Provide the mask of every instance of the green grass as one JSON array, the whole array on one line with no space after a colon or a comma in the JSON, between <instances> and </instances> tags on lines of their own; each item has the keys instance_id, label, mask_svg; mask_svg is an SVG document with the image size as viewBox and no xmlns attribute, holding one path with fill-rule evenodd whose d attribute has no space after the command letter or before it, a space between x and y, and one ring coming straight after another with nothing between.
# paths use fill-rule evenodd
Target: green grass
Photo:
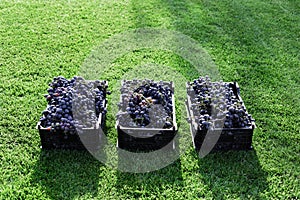
<instances>
[{"instance_id":1,"label":"green grass","mask_svg":"<svg viewBox=\"0 0 300 200\"><path fill-rule=\"evenodd\" d=\"M1 160L0 177L0 199L128 199L145 198L194 199L198 198L211 199L291 199L300 198L300 130L299 126L300 100L299 80L300 62L300 4L298 0L276 0L272 1L246 0L218 0L214 1L204 0L173 1L169 0L122 1L0 1L0 156ZM70 78L77 74L83 62L93 49L112 36L125 31L144 27L163 28L177 31L187 35L196 40L212 57L225 81L238 81L241 88L241 94L250 113L254 116L258 127L255 131L253 139L254 152L232 152L211 154L199 160L192 148L176 162L161 170L144 174L132 174L120 172L103 165L86 152L62 151L43 151L39 148L40 144L39 136L35 126L46 103L42 96L47 91L47 85L54 76L61 75ZM124 72L121 68L125 66L131 67L144 64L145 60L170 66L183 74L185 78L192 79L196 75L185 70L181 66L190 67L188 63L173 53L161 51L141 50L124 56L113 63L114 72L101 76L116 84ZM115 142L113 115L108 122L111 140Z\"/></svg>"}]
</instances>

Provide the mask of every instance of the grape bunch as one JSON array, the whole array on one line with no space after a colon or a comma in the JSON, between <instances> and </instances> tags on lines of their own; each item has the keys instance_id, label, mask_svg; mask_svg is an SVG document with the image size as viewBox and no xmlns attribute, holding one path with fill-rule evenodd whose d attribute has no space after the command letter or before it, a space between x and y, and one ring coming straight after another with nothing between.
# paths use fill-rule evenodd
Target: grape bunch
<instances>
[{"instance_id":1,"label":"grape bunch","mask_svg":"<svg viewBox=\"0 0 300 200\"><path fill-rule=\"evenodd\" d=\"M130 94L124 98L123 101L126 106L126 113L123 115L119 115L119 120L121 124L126 124L126 126L137 127L143 127L147 126L153 128L171 128L173 125L173 109L172 98L173 92L170 87L166 83L162 82L147 81L143 81L142 85L132 90L128 89L125 91ZM130 85L132 82L128 81L124 83L123 88L127 87L126 83ZM129 114L130 119L125 116Z\"/></svg>"},{"instance_id":2,"label":"grape bunch","mask_svg":"<svg viewBox=\"0 0 300 200\"><path fill-rule=\"evenodd\" d=\"M48 94L44 95L48 103L47 109L42 112L43 116L40 118L41 126L47 128L53 132L61 131L67 134L67 133L74 134L83 128L88 128L93 127L96 123L100 113L106 113L105 102L106 94L108 94L106 81L96 81L87 83L82 77L74 77L69 80L61 76L54 78L52 82L49 85Z\"/></svg>"},{"instance_id":3,"label":"grape bunch","mask_svg":"<svg viewBox=\"0 0 300 200\"><path fill-rule=\"evenodd\" d=\"M238 128L251 127L253 119L247 112L245 107L242 101L239 97L237 93L234 89L235 85L232 83L225 83L222 81L216 82L212 82L208 76L204 77L200 77L189 84L193 92L190 91L189 94L192 98L191 97L192 105L192 109L194 113L199 114L199 117L196 119L199 124L200 128L205 130L209 129L218 128Z\"/></svg>"}]
</instances>

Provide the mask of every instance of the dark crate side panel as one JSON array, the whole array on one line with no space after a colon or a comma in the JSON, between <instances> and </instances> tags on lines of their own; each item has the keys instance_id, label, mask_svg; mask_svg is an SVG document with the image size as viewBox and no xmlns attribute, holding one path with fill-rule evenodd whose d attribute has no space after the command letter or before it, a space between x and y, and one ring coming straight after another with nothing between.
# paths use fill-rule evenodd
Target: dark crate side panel
<instances>
[{"instance_id":1,"label":"dark crate side panel","mask_svg":"<svg viewBox=\"0 0 300 200\"><path fill-rule=\"evenodd\" d=\"M251 143L252 145L253 128L249 129L244 129L226 130L222 130L221 134L218 140L213 149L213 151L228 150L251 150L252 148ZM195 134L194 140L195 148L198 152L203 144L204 138L208 141L210 137L209 134L213 134L217 133L213 131L209 132L202 130L198 130Z\"/></svg>"},{"instance_id":2,"label":"dark crate side panel","mask_svg":"<svg viewBox=\"0 0 300 200\"><path fill-rule=\"evenodd\" d=\"M174 141L171 140L171 141L163 143L141 143L129 143L131 144L126 143L126 144L121 142L123 141L118 141L118 147L125 150L133 152L146 152L155 151L163 148L166 147L169 149L174 149L175 143L174 145Z\"/></svg>"},{"instance_id":3,"label":"dark crate side panel","mask_svg":"<svg viewBox=\"0 0 300 200\"><path fill-rule=\"evenodd\" d=\"M148 130L149 132L152 136L148 137L139 137L138 135L144 134L148 131L143 129L127 130L129 129L121 130L123 129L119 127L117 128L118 134L118 146L123 149L130 151L143 151L147 152L148 151L152 151L160 149L169 144L174 138L176 134L176 130L175 129L171 130L162 130L158 132L152 130ZM130 131L130 135L128 132L126 131ZM137 137L133 136L137 134ZM156 132L156 134L152 134L155 133Z\"/></svg>"},{"instance_id":4,"label":"dark crate side panel","mask_svg":"<svg viewBox=\"0 0 300 200\"><path fill-rule=\"evenodd\" d=\"M100 147L101 141L101 134L99 133L99 129L92 129L85 132L86 135L84 136L79 137L77 134L71 135L70 134L66 135L63 133L57 132L53 133L48 130L43 129L39 129L39 132L41 140L42 148L50 150L51 149L61 149L84 150L86 149L85 145L86 145L88 149L97 149ZM86 141L93 141L91 142L84 142L85 144L84 146L81 140Z\"/></svg>"}]
</instances>

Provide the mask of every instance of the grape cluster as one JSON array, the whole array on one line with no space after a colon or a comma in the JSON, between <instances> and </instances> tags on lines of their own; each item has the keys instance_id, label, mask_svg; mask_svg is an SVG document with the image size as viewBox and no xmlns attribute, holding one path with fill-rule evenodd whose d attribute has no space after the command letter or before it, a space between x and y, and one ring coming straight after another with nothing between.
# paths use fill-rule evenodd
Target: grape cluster
<instances>
[{"instance_id":1,"label":"grape cluster","mask_svg":"<svg viewBox=\"0 0 300 200\"><path fill-rule=\"evenodd\" d=\"M237 89L233 83L225 83L222 81L216 82L212 82L208 76L204 77L200 77L189 84L193 92L188 93L191 97L192 104L192 108L194 113L199 114L199 117L196 119L199 124L200 128L205 130L215 128L238 128L251 127L253 119L247 112L245 107L242 101L239 97L237 93Z\"/></svg>"},{"instance_id":2,"label":"grape cluster","mask_svg":"<svg viewBox=\"0 0 300 200\"><path fill-rule=\"evenodd\" d=\"M120 115L119 120L121 124L126 124L126 126L137 127L143 127L147 126L152 128L171 128L173 125L173 109L172 98L173 92L170 87L170 86L163 82L144 81L141 86L130 91L125 89L129 94L123 100L126 106L126 110L127 116L129 113L130 119L129 119L123 115ZM123 91L127 84L132 84L132 81L128 81L123 84Z\"/></svg>"},{"instance_id":3,"label":"grape cluster","mask_svg":"<svg viewBox=\"0 0 300 200\"><path fill-rule=\"evenodd\" d=\"M49 85L48 94L44 95L48 103L47 109L42 112L43 116L40 118L41 126L49 129L54 132L59 131L66 133L74 134L83 128L92 127L96 124L98 118L100 113L106 113L105 103L107 85L106 81L101 81L87 82L81 77L73 77L72 79L68 80L61 76L58 77L55 77Z\"/></svg>"}]
</instances>

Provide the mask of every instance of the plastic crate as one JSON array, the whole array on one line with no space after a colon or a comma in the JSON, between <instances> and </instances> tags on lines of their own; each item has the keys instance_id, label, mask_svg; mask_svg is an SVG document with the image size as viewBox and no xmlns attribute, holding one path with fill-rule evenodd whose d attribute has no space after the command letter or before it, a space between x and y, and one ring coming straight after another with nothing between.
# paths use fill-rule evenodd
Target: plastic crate
<instances>
[{"instance_id":1,"label":"plastic crate","mask_svg":"<svg viewBox=\"0 0 300 200\"><path fill-rule=\"evenodd\" d=\"M118 136L118 147L129 151L136 152L147 152L157 150L167 146L171 148L175 148L175 141L173 140L177 132L177 128L175 112L175 104L174 93L172 97L173 114L172 118L173 126L167 129L165 128L157 128L135 127L126 127L121 125L119 120L117 119L116 123L116 127ZM127 97L128 90L124 89L124 80L122 83L120 102L119 107L119 112L125 112L126 106L123 102L125 97ZM167 85L174 91L174 86L172 82L162 82ZM137 87L138 81L132 81L132 88Z\"/></svg>"},{"instance_id":2,"label":"plastic crate","mask_svg":"<svg viewBox=\"0 0 300 200\"><path fill-rule=\"evenodd\" d=\"M102 136L105 130L106 114L102 113L98 113L98 119L94 127L90 128L83 128L83 133L79 136L77 132L74 135L69 132L65 133L61 130L51 131L51 127L43 127L40 121L38 122L36 127L39 132L41 143L41 148L46 150L57 149L83 150L98 150L101 146L102 140ZM106 92L103 101L104 107L108 107L107 106ZM108 82L106 81L105 89L108 87Z\"/></svg>"},{"instance_id":3,"label":"plastic crate","mask_svg":"<svg viewBox=\"0 0 300 200\"><path fill-rule=\"evenodd\" d=\"M195 109L191 103L192 93L193 91L187 83L187 98L186 107L188 115L188 119L190 126L193 142L194 148L199 151L205 139L208 141L211 139L213 140L216 136L216 134L220 134L220 136L212 150L213 151L239 150L252 150L252 140L253 132L256 126L255 125L254 120L251 120L251 126L242 128L214 128L210 131L201 129L201 128L195 120L197 117L194 111ZM233 82L232 84L234 93L239 100L242 100L239 87L237 83ZM216 123L217 121L213 122Z\"/></svg>"}]
</instances>

